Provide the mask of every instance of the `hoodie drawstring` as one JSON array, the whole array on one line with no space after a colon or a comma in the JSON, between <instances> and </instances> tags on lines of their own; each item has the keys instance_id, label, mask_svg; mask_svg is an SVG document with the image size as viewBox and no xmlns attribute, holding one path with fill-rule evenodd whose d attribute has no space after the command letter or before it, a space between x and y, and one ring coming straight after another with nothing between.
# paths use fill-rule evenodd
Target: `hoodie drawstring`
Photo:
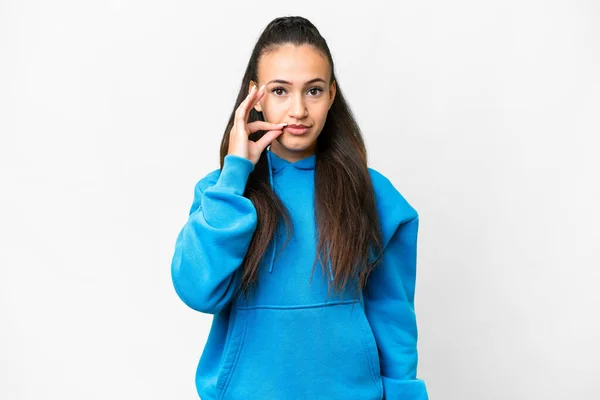
<instances>
[{"instance_id":1,"label":"hoodie drawstring","mask_svg":"<svg viewBox=\"0 0 600 400\"><path fill-rule=\"evenodd\" d=\"M273 181L272 167L271 156L270 151L267 151L268 161L269 178L271 189L272 187L273 192L275 192ZM274 262L275 252L277 244L277 230L275 230L272 254L269 270L270 273L272 273Z\"/></svg>"},{"instance_id":2,"label":"hoodie drawstring","mask_svg":"<svg viewBox=\"0 0 600 400\"><path fill-rule=\"evenodd\" d=\"M329 252L329 246L327 246L327 259L328 267L330 275L330 280L333 281L334 279L333 272L332 274L331 262Z\"/></svg>"}]
</instances>

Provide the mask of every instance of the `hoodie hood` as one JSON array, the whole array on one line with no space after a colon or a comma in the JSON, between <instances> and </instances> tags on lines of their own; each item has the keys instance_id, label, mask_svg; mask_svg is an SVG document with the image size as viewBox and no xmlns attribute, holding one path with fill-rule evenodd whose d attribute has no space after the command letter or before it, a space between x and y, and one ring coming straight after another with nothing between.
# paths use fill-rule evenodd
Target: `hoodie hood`
<instances>
[{"instance_id":1,"label":"hoodie hood","mask_svg":"<svg viewBox=\"0 0 600 400\"><path fill-rule=\"evenodd\" d=\"M291 162L278 156L270 150L270 144L267 150L267 156L269 167L269 179L270 185L274 193L276 193L273 180L273 176L281 172L285 168L295 168L299 170L314 170L316 165L316 153L295 162ZM270 264L269 267L269 272L272 274L277 246L277 236L275 233ZM328 259L328 267L330 275L330 278L333 282L333 275L330 261Z\"/></svg>"}]
</instances>

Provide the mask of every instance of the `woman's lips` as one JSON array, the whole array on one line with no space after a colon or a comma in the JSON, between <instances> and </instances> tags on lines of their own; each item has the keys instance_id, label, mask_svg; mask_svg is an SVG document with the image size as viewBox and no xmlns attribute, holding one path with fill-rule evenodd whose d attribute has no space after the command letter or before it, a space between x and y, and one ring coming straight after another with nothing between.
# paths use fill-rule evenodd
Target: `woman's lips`
<instances>
[{"instance_id":1,"label":"woman's lips","mask_svg":"<svg viewBox=\"0 0 600 400\"><path fill-rule=\"evenodd\" d=\"M310 127L306 127L300 128L290 126L286 126L285 128L284 126L284 131L294 135L301 135L307 133L310 129Z\"/></svg>"}]
</instances>

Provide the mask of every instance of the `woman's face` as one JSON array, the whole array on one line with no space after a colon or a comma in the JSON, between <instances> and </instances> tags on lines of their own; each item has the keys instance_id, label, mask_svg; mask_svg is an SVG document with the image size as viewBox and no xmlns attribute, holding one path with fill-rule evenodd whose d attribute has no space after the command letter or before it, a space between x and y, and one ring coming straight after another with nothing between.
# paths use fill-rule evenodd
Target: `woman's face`
<instances>
[{"instance_id":1,"label":"woman's face","mask_svg":"<svg viewBox=\"0 0 600 400\"><path fill-rule=\"evenodd\" d=\"M286 126L281 134L271 143L272 151L279 156L293 162L313 154L316 149L316 141L325 123L328 111L334 100L336 88L335 82L328 86L330 75L330 67L326 57L309 45L295 46L291 44L286 44L260 58L258 68L258 87L266 83L265 94L254 108L262 113L266 122L306 125L310 128L305 134L295 135Z\"/></svg>"}]
</instances>

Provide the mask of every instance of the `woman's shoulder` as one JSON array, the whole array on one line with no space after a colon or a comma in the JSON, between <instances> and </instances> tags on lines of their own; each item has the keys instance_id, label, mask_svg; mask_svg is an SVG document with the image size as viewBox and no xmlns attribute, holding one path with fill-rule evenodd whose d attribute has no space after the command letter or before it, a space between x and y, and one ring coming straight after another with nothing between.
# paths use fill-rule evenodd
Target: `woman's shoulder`
<instances>
[{"instance_id":1,"label":"woman's shoulder","mask_svg":"<svg viewBox=\"0 0 600 400\"><path fill-rule=\"evenodd\" d=\"M381 172L373 168L369 167L368 169L374 191L376 204L384 238L390 238L399 225L412 220L418 217L418 212L409 201L399 188L399 185L395 185L388 177Z\"/></svg>"},{"instance_id":2,"label":"woman's shoulder","mask_svg":"<svg viewBox=\"0 0 600 400\"><path fill-rule=\"evenodd\" d=\"M381 206L391 207L393 210L397 210L402 212L413 218L417 216L417 211L408 200L402 192L388 177L381 172L373 168L369 167L368 169L371 179L376 198L381 202Z\"/></svg>"}]
</instances>

